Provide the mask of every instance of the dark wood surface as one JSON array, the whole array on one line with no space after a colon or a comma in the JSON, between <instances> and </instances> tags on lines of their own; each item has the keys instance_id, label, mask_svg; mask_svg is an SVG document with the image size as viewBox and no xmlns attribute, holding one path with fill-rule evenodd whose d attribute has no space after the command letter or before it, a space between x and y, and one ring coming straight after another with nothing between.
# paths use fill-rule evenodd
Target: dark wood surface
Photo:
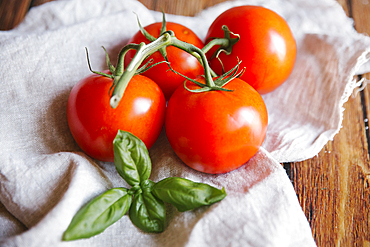
<instances>
[{"instance_id":1,"label":"dark wood surface","mask_svg":"<svg viewBox=\"0 0 370 247\"><path fill-rule=\"evenodd\" d=\"M345 105L343 127L333 140L327 143L317 157L301 162L282 164L286 170L293 184L299 200L311 226L314 237L318 246L370 246L369 220L370 214L370 189L369 178L370 174L369 155L369 134L368 123L370 111L370 91L367 87L349 100ZM194 15L205 8L226 0L140 0L147 8L159 11L163 9L166 13L186 15ZM0 0L0 30L10 30L21 21L31 7L42 4L51 0ZM356 30L362 33L370 34L370 0L336 0L342 5L348 16L354 19ZM360 75L370 80L370 74Z\"/></svg>"}]
</instances>

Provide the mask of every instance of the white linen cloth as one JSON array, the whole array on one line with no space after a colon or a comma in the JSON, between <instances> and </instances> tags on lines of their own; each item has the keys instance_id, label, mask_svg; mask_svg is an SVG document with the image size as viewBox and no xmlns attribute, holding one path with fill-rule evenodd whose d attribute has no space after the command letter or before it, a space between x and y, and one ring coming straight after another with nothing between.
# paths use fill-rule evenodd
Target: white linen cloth
<instances>
[{"instance_id":1,"label":"white linen cloth","mask_svg":"<svg viewBox=\"0 0 370 247\"><path fill-rule=\"evenodd\" d=\"M369 72L369 66L361 66L367 62L370 45L370 37L356 33L340 5L333 0L281 0L273 1L255 0L226 2L205 10L194 17L167 15L167 20L179 22L195 31L203 40L211 22L223 11L233 6L247 4L262 5L277 12L287 20L297 40L298 48L297 63L291 76L285 84L272 93L263 96L269 112L269 124L267 136L262 148L253 158L238 170L223 175L210 175L197 172L185 166L174 154L163 131L150 152L153 163L152 180L157 181L168 176L180 176L199 182L204 182L219 188L225 187L228 196L219 203L180 214L173 206L167 209L167 229L161 234L146 234L134 226L126 215L100 235L84 240L62 242L61 237L76 212L88 201L111 187L127 186L117 173L112 163L99 162L84 155L74 141L69 131L66 116L66 103L71 88L81 79L89 74L84 47L89 49L93 70L105 69L105 56L101 46L105 46L113 57L138 29L135 12L144 26L161 20L161 13L150 11L139 2L132 0L59 0L32 8L22 24L13 30L0 32L1 87L0 92L0 246L234 246L315 246L310 227L300 206L291 182L279 162L299 161L313 157L341 128L343 104L359 84L353 77L356 73Z\"/></svg>"}]
</instances>

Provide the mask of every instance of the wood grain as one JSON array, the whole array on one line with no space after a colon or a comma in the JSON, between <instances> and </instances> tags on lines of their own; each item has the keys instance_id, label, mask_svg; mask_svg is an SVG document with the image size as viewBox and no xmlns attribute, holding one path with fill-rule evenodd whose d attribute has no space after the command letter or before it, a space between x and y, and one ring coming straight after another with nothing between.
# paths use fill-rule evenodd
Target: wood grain
<instances>
[{"instance_id":1,"label":"wood grain","mask_svg":"<svg viewBox=\"0 0 370 247\"><path fill-rule=\"evenodd\" d=\"M361 95L349 100L345 105L346 109L344 115L343 128L335 138L327 144L317 157L303 162L292 163L290 169L292 181L302 207L311 225L313 234L318 246L355 246L355 243L361 245L370 239L368 233L369 227L368 220L370 200L369 199L369 183L367 179L369 160L368 154L366 133L364 123L361 100ZM354 119L358 119L355 123L351 122Z\"/></svg>"},{"instance_id":2,"label":"wood grain","mask_svg":"<svg viewBox=\"0 0 370 247\"><path fill-rule=\"evenodd\" d=\"M290 176L302 207L310 223L314 237L318 246L370 246L369 221L370 192L369 187L369 152L368 148L369 140L368 122L369 106L369 91L367 87L355 97L351 97L345 105L343 127L337 135L323 149L315 158L302 162L292 163L285 166ZM347 15L354 18L356 29L360 32L370 33L369 8L365 1L338 1L344 9Z\"/></svg>"},{"instance_id":3,"label":"wood grain","mask_svg":"<svg viewBox=\"0 0 370 247\"><path fill-rule=\"evenodd\" d=\"M318 246L370 246L369 222L370 210L370 190L369 139L370 90L367 88L353 97L344 105L345 109L343 116L343 127L333 140L329 142L315 158L301 162L283 164L289 176L296 191L298 199L310 223L315 240ZM140 0L147 8L159 11L163 10L167 13L193 16L205 8L224 1L219 0ZM16 0L10 1L0 0L0 30L8 30L17 25L23 18L30 6L38 5L52 0ZM370 0L337 0L343 7L347 15L353 18L355 27L359 32L370 34ZM359 76L370 80L370 74Z\"/></svg>"},{"instance_id":4,"label":"wood grain","mask_svg":"<svg viewBox=\"0 0 370 247\"><path fill-rule=\"evenodd\" d=\"M0 30L7 30L11 29L20 23L23 19L26 13L27 13L31 3L31 1L17 0L7 1L9 0L0 0Z\"/></svg>"},{"instance_id":5,"label":"wood grain","mask_svg":"<svg viewBox=\"0 0 370 247\"><path fill-rule=\"evenodd\" d=\"M150 9L158 11L162 11L162 9L165 13L172 14L191 16L193 16L201 11L206 8L225 1L227 0L175 0L177 1L169 0L138 0L141 2L147 7Z\"/></svg>"}]
</instances>

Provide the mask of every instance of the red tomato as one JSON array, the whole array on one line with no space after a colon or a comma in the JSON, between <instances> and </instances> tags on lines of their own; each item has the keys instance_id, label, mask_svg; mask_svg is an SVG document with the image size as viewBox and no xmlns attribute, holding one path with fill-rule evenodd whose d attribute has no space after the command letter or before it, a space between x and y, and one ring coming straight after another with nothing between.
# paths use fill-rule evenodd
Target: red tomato
<instances>
[{"instance_id":1,"label":"red tomato","mask_svg":"<svg viewBox=\"0 0 370 247\"><path fill-rule=\"evenodd\" d=\"M157 84L150 79L140 75L134 76L129 83L122 98L120 103L116 109L112 109L109 103L110 100L109 89L112 85L112 79L94 74L78 82L73 88L69 96L67 107L67 117L70 130L76 142L85 153L94 158L103 161L114 162L113 147L113 141L119 129L130 132L135 135L143 141L148 149L152 146L158 137L163 127L165 111L165 99L163 94Z\"/></svg>"},{"instance_id":2,"label":"red tomato","mask_svg":"<svg viewBox=\"0 0 370 247\"><path fill-rule=\"evenodd\" d=\"M281 16L270 10L260 6L242 6L229 9L216 18L210 27L206 36L206 40L213 37L223 37L224 33L221 29L222 25L226 25L232 33L240 34L240 40L233 46L231 54L227 56L223 51L219 56L225 68L225 72L229 70L237 64L238 60L242 61L240 68L246 67L245 72L240 78L248 83L260 93L264 94L272 91L278 87L288 78L292 71L295 63L296 55L296 43L292 33L287 23ZM222 74L222 65L217 58L213 58L210 62L211 68L217 73ZM216 48L209 51L206 55L210 58Z\"/></svg>"},{"instance_id":3,"label":"red tomato","mask_svg":"<svg viewBox=\"0 0 370 247\"><path fill-rule=\"evenodd\" d=\"M266 133L268 120L267 110L261 95L249 85L243 81L236 78L229 82L224 88L233 90L232 92L218 91L213 91L201 93L193 93L180 86L174 93L168 102L165 123L165 128L168 139L174 151L183 162L194 169L202 172L215 174L228 172L237 168L244 164L256 153L263 142ZM200 88L192 82L187 81L187 87L191 89ZM198 78L197 80L204 83L204 78Z\"/></svg>"},{"instance_id":4,"label":"red tomato","mask_svg":"<svg viewBox=\"0 0 370 247\"><path fill-rule=\"evenodd\" d=\"M203 68L196 58L184 51L175 47L171 46L166 48L167 56L171 66L174 70L190 78L196 78L198 75L203 74ZM177 87L185 81L185 78L169 70L168 64L163 63L155 66L142 74L150 78L158 84L162 90L167 100L168 100ZM172 30L177 38L182 41L192 44L201 49L204 45L202 41L197 37L195 33L186 27L176 23L167 22L166 26L167 30ZM143 29L156 38L159 37L162 23L160 22L149 25ZM142 42L149 43L148 39L139 31L130 39L128 43L133 43L138 44ZM154 60L152 64L164 61L164 59L160 52L156 52L149 57ZM136 53L134 50L130 50L125 57L125 63L127 66ZM147 59L142 63L144 64L149 60Z\"/></svg>"}]
</instances>

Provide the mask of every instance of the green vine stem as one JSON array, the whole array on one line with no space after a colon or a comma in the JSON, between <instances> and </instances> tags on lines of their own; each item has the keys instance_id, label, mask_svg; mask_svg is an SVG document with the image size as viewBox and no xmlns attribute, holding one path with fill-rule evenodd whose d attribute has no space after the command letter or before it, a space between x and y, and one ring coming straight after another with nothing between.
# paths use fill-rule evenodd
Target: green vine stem
<instances>
[{"instance_id":1,"label":"green vine stem","mask_svg":"<svg viewBox=\"0 0 370 247\"><path fill-rule=\"evenodd\" d=\"M110 100L110 104L112 108L116 108L120 101L129 82L134 75L141 64L146 58L155 52L162 47L169 45L171 41L171 36L169 33L165 33L157 39L152 42L148 44L142 43L137 46L133 46L131 45L128 49L126 45L121 52L119 58L117 67L122 68L123 70L124 65L123 64L124 56L129 49L133 49L137 50L135 55L116 83Z\"/></svg>"},{"instance_id":2,"label":"green vine stem","mask_svg":"<svg viewBox=\"0 0 370 247\"><path fill-rule=\"evenodd\" d=\"M115 70L115 75L117 76L121 76L123 74L124 70L124 58L127 52L132 49L138 50L140 46L141 45L135 44L128 44L121 50L118 57L117 66Z\"/></svg>"},{"instance_id":3,"label":"green vine stem","mask_svg":"<svg viewBox=\"0 0 370 247\"><path fill-rule=\"evenodd\" d=\"M207 59L205 54L202 50L197 47L193 45L179 40L175 37L173 35L172 44L170 44L189 53L193 55L194 56L198 56L204 68L205 78L206 85L211 88L215 87L216 86L212 78L211 71L210 67L209 67Z\"/></svg>"},{"instance_id":4,"label":"green vine stem","mask_svg":"<svg viewBox=\"0 0 370 247\"><path fill-rule=\"evenodd\" d=\"M166 60L165 48L168 46L174 46L189 53L198 59L204 67L205 84L200 83L184 76L187 79L192 81L201 87L201 90L193 90L193 92L201 92L213 90L219 90L228 91L228 90L221 88L236 74L234 73L226 79L227 75L231 74L231 71L227 72L215 81L212 78L217 76L209 66L205 53L209 51L213 46L218 45L219 47L213 56L217 56L218 52L225 51L228 55L231 51L234 44L239 41L239 35L232 33L225 25L221 28L224 32L224 38L218 38L212 39L202 50L193 45L182 41L176 38L174 32L170 30L164 32L156 39L152 37L140 26L145 35L149 37L152 42L148 44L142 43L138 45L136 44L129 44L122 49L119 55L117 66L114 72L113 92L110 101L111 108L116 108L122 98L128 83L135 74L143 61L156 51L160 51ZM137 52L124 71L124 57L128 50L135 49ZM170 69L174 72L180 74L173 70L169 64Z\"/></svg>"},{"instance_id":5,"label":"green vine stem","mask_svg":"<svg viewBox=\"0 0 370 247\"><path fill-rule=\"evenodd\" d=\"M239 35L232 32L229 29L226 25L223 25L221 29L224 31L224 38L211 38L211 41L206 44L202 49L203 52L206 53L210 51L212 47L217 46L215 45L219 46L219 47L213 55L212 53L212 57L218 56L218 53L222 51L226 53L226 54L230 54L234 45L239 41L240 37Z\"/></svg>"},{"instance_id":6,"label":"green vine stem","mask_svg":"<svg viewBox=\"0 0 370 247\"><path fill-rule=\"evenodd\" d=\"M158 38L152 42L148 44L142 43L138 45L127 45L131 47L124 47L120 53L119 61L117 67L118 70L118 66L123 67L123 62L124 56L128 49L136 49L137 51L134 57L129 64L117 81L115 86L110 100L110 104L112 108L116 108L118 105L131 78L134 76L136 71L144 60L149 56L163 47L174 46L200 58L204 67L206 86L214 89L218 87L214 82L212 78L211 71L208 64L207 59L203 51L195 46L191 44L181 41L177 39L172 31L167 31Z\"/></svg>"}]
</instances>

